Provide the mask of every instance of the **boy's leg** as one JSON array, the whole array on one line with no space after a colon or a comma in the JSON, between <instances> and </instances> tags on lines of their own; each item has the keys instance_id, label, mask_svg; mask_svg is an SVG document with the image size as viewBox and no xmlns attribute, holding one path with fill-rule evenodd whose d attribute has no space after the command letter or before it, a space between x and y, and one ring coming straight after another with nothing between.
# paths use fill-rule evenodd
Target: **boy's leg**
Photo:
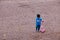
<instances>
[{"instance_id":1,"label":"boy's leg","mask_svg":"<svg viewBox=\"0 0 60 40\"><path fill-rule=\"evenodd\" d=\"M38 25L38 32L40 29L40 25Z\"/></svg>"},{"instance_id":2,"label":"boy's leg","mask_svg":"<svg viewBox=\"0 0 60 40\"><path fill-rule=\"evenodd\" d=\"M40 29L40 27L38 27L38 32Z\"/></svg>"},{"instance_id":3,"label":"boy's leg","mask_svg":"<svg viewBox=\"0 0 60 40\"><path fill-rule=\"evenodd\" d=\"M36 27L36 32L37 30L37 25Z\"/></svg>"}]
</instances>

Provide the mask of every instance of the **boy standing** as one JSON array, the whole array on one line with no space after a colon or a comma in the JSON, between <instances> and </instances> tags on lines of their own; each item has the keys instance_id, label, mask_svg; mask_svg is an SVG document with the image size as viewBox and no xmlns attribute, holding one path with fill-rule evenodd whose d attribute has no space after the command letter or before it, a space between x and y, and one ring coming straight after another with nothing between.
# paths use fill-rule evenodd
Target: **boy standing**
<instances>
[{"instance_id":1,"label":"boy standing","mask_svg":"<svg viewBox=\"0 0 60 40\"><path fill-rule=\"evenodd\" d=\"M41 19L40 14L37 14L36 21L36 31L39 31L41 26L42 21L42 17Z\"/></svg>"}]
</instances>

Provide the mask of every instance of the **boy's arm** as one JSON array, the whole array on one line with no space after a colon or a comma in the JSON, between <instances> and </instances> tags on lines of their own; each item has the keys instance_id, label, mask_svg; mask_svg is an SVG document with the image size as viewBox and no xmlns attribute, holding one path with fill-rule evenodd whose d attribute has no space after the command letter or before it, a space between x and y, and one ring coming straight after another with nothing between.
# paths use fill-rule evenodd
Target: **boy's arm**
<instances>
[{"instance_id":1,"label":"boy's arm","mask_svg":"<svg viewBox=\"0 0 60 40\"><path fill-rule=\"evenodd\" d=\"M44 22L43 18L42 17L42 22Z\"/></svg>"}]
</instances>

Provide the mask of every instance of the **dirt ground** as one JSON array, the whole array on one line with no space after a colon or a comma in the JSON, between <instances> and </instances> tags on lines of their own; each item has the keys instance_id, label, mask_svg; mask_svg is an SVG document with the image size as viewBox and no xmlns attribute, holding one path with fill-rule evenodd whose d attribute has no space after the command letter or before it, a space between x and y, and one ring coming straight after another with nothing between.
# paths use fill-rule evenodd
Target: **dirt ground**
<instances>
[{"instance_id":1,"label":"dirt ground","mask_svg":"<svg viewBox=\"0 0 60 40\"><path fill-rule=\"evenodd\" d=\"M39 0L0 0L0 40L60 40L60 1L58 0L41 0L43 1ZM42 17L44 21L43 26L45 27L46 31L45 33L37 32L36 33L35 26L35 22L36 14L39 14L37 13L41 14L41 18Z\"/></svg>"}]
</instances>

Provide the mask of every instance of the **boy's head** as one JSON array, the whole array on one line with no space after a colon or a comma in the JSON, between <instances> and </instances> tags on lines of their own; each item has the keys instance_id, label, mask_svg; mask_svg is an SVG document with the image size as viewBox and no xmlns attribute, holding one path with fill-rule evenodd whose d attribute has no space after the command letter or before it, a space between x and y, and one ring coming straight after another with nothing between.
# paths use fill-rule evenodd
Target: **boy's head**
<instances>
[{"instance_id":1,"label":"boy's head","mask_svg":"<svg viewBox=\"0 0 60 40\"><path fill-rule=\"evenodd\" d=\"M40 18L40 14L37 14L37 17Z\"/></svg>"}]
</instances>

